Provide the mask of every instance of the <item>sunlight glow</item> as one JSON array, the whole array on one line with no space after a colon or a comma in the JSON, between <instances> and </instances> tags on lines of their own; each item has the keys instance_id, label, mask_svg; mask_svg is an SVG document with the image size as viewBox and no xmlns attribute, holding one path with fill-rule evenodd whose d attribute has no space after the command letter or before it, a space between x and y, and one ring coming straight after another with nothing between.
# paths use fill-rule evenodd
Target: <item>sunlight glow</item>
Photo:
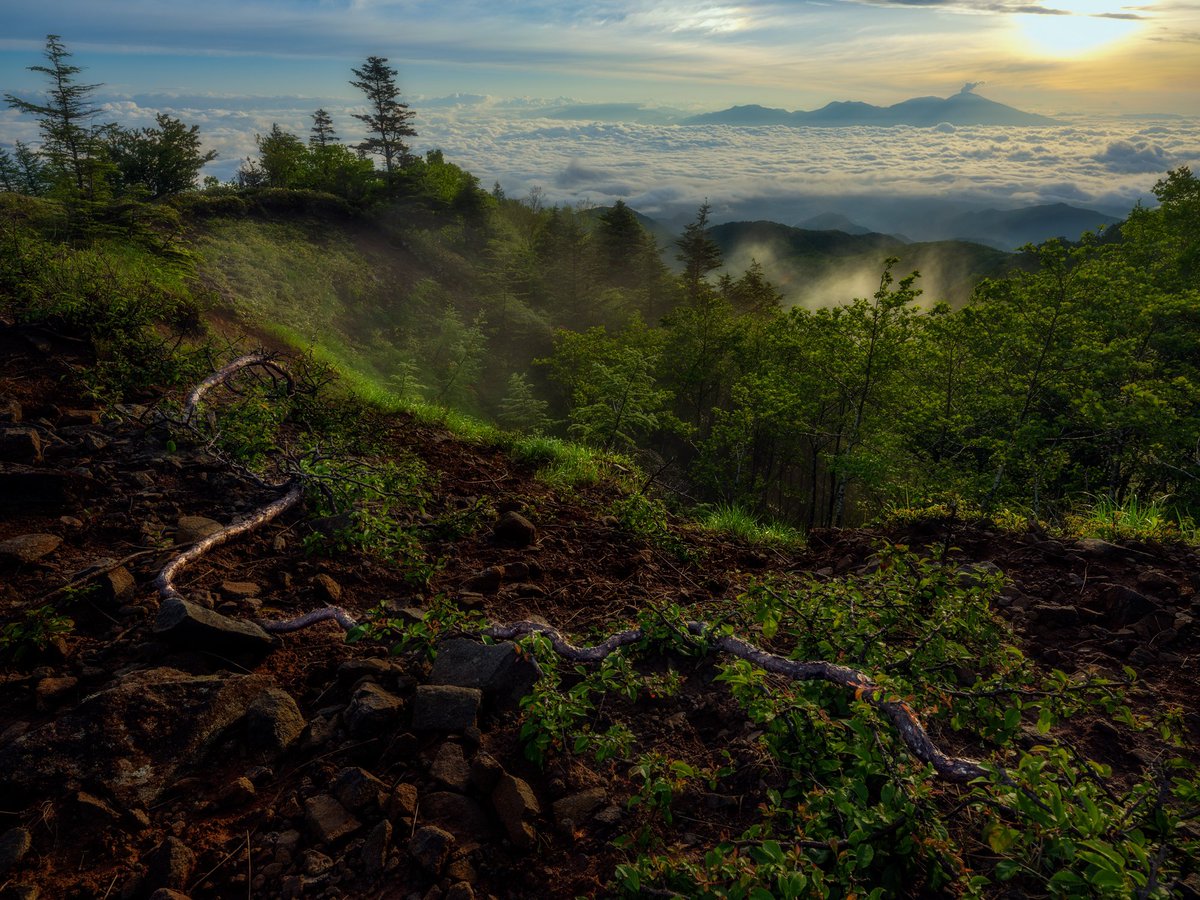
<instances>
[{"instance_id":1,"label":"sunlight glow","mask_svg":"<svg viewBox=\"0 0 1200 900\"><path fill-rule=\"evenodd\" d=\"M1127 15L1125 9L1110 0L1066 0L1050 4L1053 8L1064 11L1063 15L1023 14L1014 16L1019 26L1018 47L1039 56L1063 59L1084 56L1132 35L1140 29L1144 23L1140 18L1112 18Z\"/></svg>"}]
</instances>

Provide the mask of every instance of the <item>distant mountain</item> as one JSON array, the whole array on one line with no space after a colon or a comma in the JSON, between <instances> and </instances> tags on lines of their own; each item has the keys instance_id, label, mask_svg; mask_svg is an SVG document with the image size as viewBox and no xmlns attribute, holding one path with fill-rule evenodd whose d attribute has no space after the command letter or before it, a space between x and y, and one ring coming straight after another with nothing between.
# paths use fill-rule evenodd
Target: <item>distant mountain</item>
<instances>
[{"instance_id":1,"label":"distant mountain","mask_svg":"<svg viewBox=\"0 0 1200 900\"><path fill-rule=\"evenodd\" d=\"M842 214L831 212L825 212L797 223L796 227L800 229L822 231L839 231L851 235L862 235L872 233L871 229L854 222Z\"/></svg>"},{"instance_id":2,"label":"distant mountain","mask_svg":"<svg viewBox=\"0 0 1200 900\"><path fill-rule=\"evenodd\" d=\"M783 292L790 305L821 306L842 304L857 296L870 296L877 288L885 259L892 256L901 258L894 271L899 276L917 269L923 275L918 284L930 301L945 300L956 305L965 302L980 278L997 276L1017 265L1017 256L965 240L909 243L881 233L849 234L839 230L807 230L765 221L726 223L712 227L708 232L721 249L727 271L736 276L754 261L760 262L768 278Z\"/></svg>"},{"instance_id":3,"label":"distant mountain","mask_svg":"<svg viewBox=\"0 0 1200 900\"><path fill-rule=\"evenodd\" d=\"M571 104L544 111L536 111L531 114L537 117L571 121L627 122L638 124L670 124L679 122L683 115L682 111L668 108L649 108L637 103L601 103L597 104Z\"/></svg>"},{"instance_id":4,"label":"distant mountain","mask_svg":"<svg viewBox=\"0 0 1200 900\"><path fill-rule=\"evenodd\" d=\"M956 215L945 220L938 229L940 233L967 240L977 241L1004 249L1014 249L1028 243L1040 243L1056 237L1076 241L1083 232L1116 224L1121 220L1097 211L1060 203L1008 210L988 209Z\"/></svg>"},{"instance_id":5,"label":"distant mountain","mask_svg":"<svg viewBox=\"0 0 1200 900\"><path fill-rule=\"evenodd\" d=\"M693 125L714 124L740 125L845 126L885 126L904 125L928 127L944 123L952 125L1046 125L1057 124L1056 120L1010 107L965 90L946 98L929 96L914 98L886 107L880 107L857 101L834 101L817 110L793 112L753 105L737 106L721 111L693 116L683 120L683 124Z\"/></svg>"}]
</instances>

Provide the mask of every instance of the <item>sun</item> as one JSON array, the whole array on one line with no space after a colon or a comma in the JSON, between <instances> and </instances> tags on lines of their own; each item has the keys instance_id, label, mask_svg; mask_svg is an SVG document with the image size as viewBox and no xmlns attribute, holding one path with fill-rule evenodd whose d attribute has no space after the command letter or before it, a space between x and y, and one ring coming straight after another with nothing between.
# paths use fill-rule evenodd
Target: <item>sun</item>
<instances>
[{"instance_id":1,"label":"sun","mask_svg":"<svg viewBox=\"0 0 1200 900\"><path fill-rule=\"evenodd\" d=\"M1085 56L1136 33L1144 23L1140 18L1113 18L1127 15L1125 9L1111 0L1051 0L1050 8L1061 10L1062 14L1019 14L1014 17L1018 23L1020 31L1017 39L1022 49L1036 55L1057 58L1069 58Z\"/></svg>"}]
</instances>

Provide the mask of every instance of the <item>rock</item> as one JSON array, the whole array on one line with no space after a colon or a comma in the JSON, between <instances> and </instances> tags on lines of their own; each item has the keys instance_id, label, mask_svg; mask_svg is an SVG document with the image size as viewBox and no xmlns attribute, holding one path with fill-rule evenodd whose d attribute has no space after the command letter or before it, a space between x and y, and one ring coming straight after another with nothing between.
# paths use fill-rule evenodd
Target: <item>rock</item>
<instances>
[{"instance_id":1,"label":"rock","mask_svg":"<svg viewBox=\"0 0 1200 900\"><path fill-rule=\"evenodd\" d=\"M391 846L393 829L390 823L385 820L379 822L371 831L364 842L360 855L360 863L365 874L369 877L377 877L384 871Z\"/></svg>"},{"instance_id":2,"label":"rock","mask_svg":"<svg viewBox=\"0 0 1200 900\"><path fill-rule=\"evenodd\" d=\"M38 900L41 896L41 890L37 885L26 883L13 883L7 885L0 897L4 900Z\"/></svg>"},{"instance_id":3,"label":"rock","mask_svg":"<svg viewBox=\"0 0 1200 900\"><path fill-rule=\"evenodd\" d=\"M177 544L186 545L195 543L221 530L224 526L220 523L209 518L198 516L185 516L178 519L176 528L175 539Z\"/></svg>"},{"instance_id":4,"label":"rock","mask_svg":"<svg viewBox=\"0 0 1200 900\"><path fill-rule=\"evenodd\" d=\"M30 464L41 463L43 455L43 445L38 431L33 428L8 425L0 428L0 460L7 462Z\"/></svg>"},{"instance_id":5,"label":"rock","mask_svg":"<svg viewBox=\"0 0 1200 900\"><path fill-rule=\"evenodd\" d=\"M332 870L335 862L328 856L316 850L308 849L302 853L301 862L301 869L305 875L314 878L322 876Z\"/></svg>"},{"instance_id":6,"label":"rock","mask_svg":"<svg viewBox=\"0 0 1200 900\"><path fill-rule=\"evenodd\" d=\"M9 397L2 397L0 400L0 423L18 423L22 421L23 415L23 410L21 405L16 399Z\"/></svg>"},{"instance_id":7,"label":"rock","mask_svg":"<svg viewBox=\"0 0 1200 900\"><path fill-rule=\"evenodd\" d=\"M285 752L302 734L307 724L293 697L281 688L273 687L264 691L255 699L247 710L245 720L247 745L252 750L273 758Z\"/></svg>"},{"instance_id":8,"label":"rock","mask_svg":"<svg viewBox=\"0 0 1200 900\"><path fill-rule=\"evenodd\" d=\"M1136 582L1139 587L1157 592L1178 592L1179 586L1175 580L1160 570L1152 569L1139 571Z\"/></svg>"},{"instance_id":9,"label":"rock","mask_svg":"<svg viewBox=\"0 0 1200 900\"><path fill-rule=\"evenodd\" d=\"M91 695L56 720L28 731L0 749L0 794L13 803L16 795L52 796L67 782L98 784L125 806L151 806L166 786L177 780L182 772L198 765L225 730L244 715L253 699L272 683L265 675L223 675L195 676L166 667L133 671L118 680L112 687Z\"/></svg>"},{"instance_id":10,"label":"rock","mask_svg":"<svg viewBox=\"0 0 1200 900\"><path fill-rule=\"evenodd\" d=\"M126 567L120 566L101 575L99 581L101 588L107 599L117 602L122 602L129 599L134 594L136 587L135 579Z\"/></svg>"},{"instance_id":11,"label":"rock","mask_svg":"<svg viewBox=\"0 0 1200 900\"><path fill-rule=\"evenodd\" d=\"M1004 574L1002 569L990 560L962 565L957 572L956 583L961 587L969 588L982 586L988 580L998 576L1003 578Z\"/></svg>"},{"instance_id":12,"label":"rock","mask_svg":"<svg viewBox=\"0 0 1200 900\"><path fill-rule=\"evenodd\" d=\"M498 566L491 566L474 575L463 584L463 590L468 593L487 594L493 594L498 591L503 581L506 568Z\"/></svg>"},{"instance_id":13,"label":"rock","mask_svg":"<svg viewBox=\"0 0 1200 900\"><path fill-rule=\"evenodd\" d=\"M38 682L35 692L38 709L47 709L61 701L63 697L74 689L78 684L78 679L70 676L61 677L47 677Z\"/></svg>"},{"instance_id":14,"label":"rock","mask_svg":"<svg viewBox=\"0 0 1200 900\"><path fill-rule=\"evenodd\" d=\"M375 683L369 682L360 686L355 692L344 713L344 719L348 730L352 737L358 739L374 737L390 729L398 720L404 705L403 701Z\"/></svg>"},{"instance_id":15,"label":"rock","mask_svg":"<svg viewBox=\"0 0 1200 900\"><path fill-rule=\"evenodd\" d=\"M150 895L149 900L191 900L190 896L182 892L168 888L160 888Z\"/></svg>"},{"instance_id":16,"label":"rock","mask_svg":"<svg viewBox=\"0 0 1200 900\"><path fill-rule=\"evenodd\" d=\"M487 645L465 638L453 638L439 642L437 655L428 683L435 685L449 685L482 690L489 699L513 706L532 689L538 675L536 664L519 654L514 644L509 642Z\"/></svg>"},{"instance_id":17,"label":"rock","mask_svg":"<svg viewBox=\"0 0 1200 900\"><path fill-rule=\"evenodd\" d=\"M320 601L329 604L336 604L340 602L343 592L341 587L331 576L322 573L315 576L312 580L312 585L317 596Z\"/></svg>"},{"instance_id":18,"label":"rock","mask_svg":"<svg viewBox=\"0 0 1200 900\"><path fill-rule=\"evenodd\" d=\"M1079 611L1073 606L1044 603L1036 603L1029 607L1029 613L1041 625L1053 627L1078 625L1080 618Z\"/></svg>"},{"instance_id":19,"label":"rock","mask_svg":"<svg viewBox=\"0 0 1200 900\"><path fill-rule=\"evenodd\" d=\"M164 887L178 890L186 886L196 865L196 856L184 843L174 836L169 836L149 855L146 880L150 889Z\"/></svg>"},{"instance_id":20,"label":"rock","mask_svg":"<svg viewBox=\"0 0 1200 900\"><path fill-rule=\"evenodd\" d=\"M412 729L418 731L461 732L476 724L476 719L482 700L482 691L478 689L446 685L419 685L414 695Z\"/></svg>"},{"instance_id":21,"label":"rock","mask_svg":"<svg viewBox=\"0 0 1200 900\"><path fill-rule=\"evenodd\" d=\"M32 835L28 830L22 827L13 827L0 836L0 878L19 866L28 853L32 846Z\"/></svg>"},{"instance_id":22,"label":"rock","mask_svg":"<svg viewBox=\"0 0 1200 900\"><path fill-rule=\"evenodd\" d=\"M226 808L238 808L252 801L256 796L257 790L250 778L242 776L224 786L218 795L217 801L220 806Z\"/></svg>"},{"instance_id":23,"label":"rock","mask_svg":"<svg viewBox=\"0 0 1200 900\"><path fill-rule=\"evenodd\" d=\"M409 842L409 853L421 867L436 877L440 874L455 845L455 837L450 833L436 826L428 825L417 830Z\"/></svg>"},{"instance_id":24,"label":"rock","mask_svg":"<svg viewBox=\"0 0 1200 900\"><path fill-rule=\"evenodd\" d=\"M304 800L305 820L311 832L318 841L325 844L333 844L357 831L362 827L360 822L345 809L338 801L328 794L319 794Z\"/></svg>"},{"instance_id":25,"label":"rock","mask_svg":"<svg viewBox=\"0 0 1200 900\"><path fill-rule=\"evenodd\" d=\"M346 808L354 812L377 811L381 808L387 789L386 785L372 774L361 768L355 767L345 767L338 772L334 784L334 795Z\"/></svg>"},{"instance_id":26,"label":"rock","mask_svg":"<svg viewBox=\"0 0 1200 900\"><path fill-rule=\"evenodd\" d=\"M527 519L519 513L510 511L503 514L493 528L493 538L497 544L519 548L528 546L536 542L537 538L536 527Z\"/></svg>"},{"instance_id":27,"label":"rock","mask_svg":"<svg viewBox=\"0 0 1200 900\"><path fill-rule=\"evenodd\" d=\"M494 836L495 830L490 817L481 805L469 797L449 791L439 791L424 795L419 811L424 819L449 831L463 847L464 851L474 847Z\"/></svg>"},{"instance_id":28,"label":"rock","mask_svg":"<svg viewBox=\"0 0 1200 900\"><path fill-rule=\"evenodd\" d=\"M451 742L446 742L441 746L430 767L430 776L436 781L456 791L465 792L471 783L471 767L464 755L461 745Z\"/></svg>"},{"instance_id":29,"label":"rock","mask_svg":"<svg viewBox=\"0 0 1200 900\"><path fill-rule=\"evenodd\" d=\"M0 541L0 564L18 565L31 563L41 559L55 551L62 542L58 536L49 534L26 534Z\"/></svg>"},{"instance_id":30,"label":"rock","mask_svg":"<svg viewBox=\"0 0 1200 900\"><path fill-rule=\"evenodd\" d=\"M275 645L275 639L256 624L247 621L233 619L173 595L161 603L155 625L157 635L172 642L186 645L190 649L207 650L224 655L244 653L265 652Z\"/></svg>"},{"instance_id":31,"label":"rock","mask_svg":"<svg viewBox=\"0 0 1200 900\"><path fill-rule=\"evenodd\" d=\"M120 820L120 814L101 798L84 791L78 791L74 797L76 815L87 820L115 823Z\"/></svg>"},{"instance_id":32,"label":"rock","mask_svg":"<svg viewBox=\"0 0 1200 900\"><path fill-rule=\"evenodd\" d=\"M620 806L615 804L611 804L593 816L594 821L607 826L615 826L620 823L624 816L624 814Z\"/></svg>"},{"instance_id":33,"label":"rock","mask_svg":"<svg viewBox=\"0 0 1200 900\"><path fill-rule=\"evenodd\" d=\"M597 787L584 790L560 799L552 803L552 811L556 824L562 828L567 821L577 825L583 824L594 811L605 803L608 793L602 788Z\"/></svg>"},{"instance_id":34,"label":"rock","mask_svg":"<svg viewBox=\"0 0 1200 900\"><path fill-rule=\"evenodd\" d=\"M1157 609L1156 604L1147 597L1132 589L1120 584L1101 585L1098 599L1112 623L1120 625L1129 625L1139 620Z\"/></svg>"},{"instance_id":35,"label":"rock","mask_svg":"<svg viewBox=\"0 0 1200 900\"><path fill-rule=\"evenodd\" d=\"M472 784L483 793L490 794L504 773L503 767L491 754L484 752L479 752L472 763L471 776Z\"/></svg>"},{"instance_id":36,"label":"rock","mask_svg":"<svg viewBox=\"0 0 1200 900\"><path fill-rule=\"evenodd\" d=\"M101 411L97 409L73 409L63 411L58 418L57 425L61 427L78 426L99 426L101 421Z\"/></svg>"},{"instance_id":37,"label":"rock","mask_svg":"<svg viewBox=\"0 0 1200 900\"><path fill-rule=\"evenodd\" d=\"M396 784L386 802L387 812L392 818L406 818L410 819L415 816L417 812L419 799L417 790L414 785L404 782Z\"/></svg>"},{"instance_id":38,"label":"rock","mask_svg":"<svg viewBox=\"0 0 1200 900\"><path fill-rule=\"evenodd\" d=\"M1126 551L1118 545L1097 538L1083 538L1076 541L1076 546L1086 554L1098 558L1111 558L1126 555Z\"/></svg>"},{"instance_id":39,"label":"rock","mask_svg":"<svg viewBox=\"0 0 1200 900\"><path fill-rule=\"evenodd\" d=\"M475 894L473 889L470 884L465 881L461 881L452 885L447 891L444 896L444 900L474 900Z\"/></svg>"},{"instance_id":40,"label":"rock","mask_svg":"<svg viewBox=\"0 0 1200 900\"><path fill-rule=\"evenodd\" d=\"M254 582L230 581L225 581L220 584L221 592L228 597L239 599L258 597L261 592L261 586Z\"/></svg>"},{"instance_id":41,"label":"rock","mask_svg":"<svg viewBox=\"0 0 1200 900\"><path fill-rule=\"evenodd\" d=\"M507 774L501 777L491 795L492 803L513 844L522 849L530 849L534 844L536 835L530 823L540 812L540 805L530 786L523 779Z\"/></svg>"}]
</instances>

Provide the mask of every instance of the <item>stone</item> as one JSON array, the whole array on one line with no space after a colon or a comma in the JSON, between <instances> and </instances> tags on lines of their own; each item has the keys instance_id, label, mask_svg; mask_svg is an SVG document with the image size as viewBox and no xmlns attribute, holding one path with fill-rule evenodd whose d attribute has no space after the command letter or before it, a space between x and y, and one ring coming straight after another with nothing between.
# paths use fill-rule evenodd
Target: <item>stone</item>
<instances>
[{"instance_id":1,"label":"stone","mask_svg":"<svg viewBox=\"0 0 1200 900\"><path fill-rule=\"evenodd\" d=\"M437 655L429 679L431 685L447 685L479 689L490 699L509 705L514 705L531 690L538 677L536 664L518 653L515 645L510 642L487 645L465 638L453 638L439 642Z\"/></svg>"},{"instance_id":2,"label":"stone","mask_svg":"<svg viewBox=\"0 0 1200 900\"><path fill-rule=\"evenodd\" d=\"M169 888L160 888L150 895L149 900L191 900L190 896L180 891Z\"/></svg>"},{"instance_id":3,"label":"stone","mask_svg":"<svg viewBox=\"0 0 1200 900\"><path fill-rule=\"evenodd\" d=\"M333 869L334 865L333 859L317 850L309 849L302 852L301 861L301 869L306 876L313 877L320 877Z\"/></svg>"},{"instance_id":4,"label":"stone","mask_svg":"<svg viewBox=\"0 0 1200 900\"><path fill-rule=\"evenodd\" d=\"M465 792L471 783L471 767L464 755L463 748L459 744L452 742L446 742L441 746L430 767L430 776L436 781L456 791Z\"/></svg>"},{"instance_id":5,"label":"stone","mask_svg":"<svg viewBox=\"0 0 1200 900\"><path fill-rule=\"evenodd\" d=\"M369 877L377 877L385 870L391 845L393 830L392 826L388 821L382 820L371 831L364 842L360 855L360 862L364 872Z\"/></svg>"},{"instance_id":6,"label":"stone","mask_svg":"<svg viewBox=\"0 0 1200 900\"><path fill-rule=\"evenodd\" d=\"M414 696L412 728L417 731L460 732L475 725L483 694L480 689L445 685L418 685Z\"/></svg>"},{"instance_id":7,"label":"stone","mask_svg":"<svg viewBox=\"0 0 1200 900\"><path fill-rule=\"evenodd\" d=\"M595 810L604 804L607 798L607 793L602 787L591 788L562 798L552 803L552 813L556 823L561 828L568 822L578 825L583 824Z\"/></svg>"},{"instance_id":8,"label":"stone","mask_svg":"<svg viewBox=\"0 0 1200 900\"><path fill-rule=\"evenodd\" d=\"M530 823L540 812L540 805L530 786L523 780L510 774L505 774L500 779L491 795L493 806L512 843L522 849L532 849L536 835Z\"/></svg>"},{"instance_id":9,"label":"stone","mask_svg":"<svg viewBox=\"0 0 1200 900\"><path fill-rule=\"evenodd\" d=\"M0 423L21 423L23 416L23 410L21 404L16 399L9 397L2 397L0 400Z\"/></svg>"},{"instance_id":10,"label":"stone","mask_svg":"<svg viewBox=\"0 0 1200 900\"><path fill-rule=\"evenodd\" d=\"M55 795L64 783L97 784L125 807L153 805L165 788L201 762L225 731L243 716L254 699L273 683L265 674L194 676L176 669L163 667L130 671L109 688L90 695L55 720L25 732L0 749L0 792L10 804L22 797Z\"/></svg>"},{"instance_id":11,"label":"stone","mask_svg":"<svg viewBox=\"0 0 1200 900\"><path fill-rule=\"evenodd\" d=\"M341 587L331 576L322 573L315 576L312 580L312 584L319 600L329 604L336 604L340 602L343 592Z\"/></svg>"},{"instance_id":12,"label":"stone","mask_svg":"<svg viewBox=\"0 0 1200 900\"><path fill-rule=\"evenodd\" d=\"M62 542L61 538L55 535L35 533L17 536L0 542L0 564L18 565L35 562L54 552Z\"/></svg>"},{"instance_id":13,"label":"stone","mask_svg":"<svg viewBox=\"0 0 1200 900\"><path fill-rule=\"evenodd\" d=\"M1098 558L1111 558L1125 555L1126 551L1118 545L1097 538L1083 538L1076 541L1076 546L1086 554Z\"/></svg>"},{"instance_id":14,"label":"stone","mask_svg":"<svg viewBox=\"0 0 1200 900\"><path fill-rule=\"evenodd\" d=\"M305 821L316 840L325 844L333 844L357 831L362 827L360 822L353 816L333 797L327 794L319 794L304 800Z\"/></svg>"},{"instance_id":15,"label":"stone","mask_svg":"<svg viewBox=\"0 0 1200 900\"><path fill-rule=\"evenodd\" d=\"M154 888L164 887L178 890L185 887L193 872L196 864L196 856L181 840L173 836L169 836L149 855L146 879L149 887Z\"/></svg>"},{"instance_id":16,"label":"stone","mask_svg":"<svg viewBox=\"0 0 1200 900\"><path fill-rule=\"evenodd\" d=\"M42 678L38 683L35 690L37 705L39 709L47 709L61 701L63 697L71 692L78 684L78 679L71 676Z\"/></svg>"},{"instance_id":17,"label":"stone","mask_svg":"<svg viewBox=\"0 0 1200 900\"><path fill-rule=\"evenodd\" d=\"M380 809L387 791L386 785L372 774L359 767L345 767L337 773L334 783L334 795L346 808L354 812L376 811Z\"/></svg>"},{"instance_id":18,"label":"stone","mask_svg":"<svg viewBox=\"0 0 1200 900\"><path fill-rule=\"evenodd\" d=\"M63 411L58 418L57 425L61 427L80 426L98 426L101 421L101 411L97 409L73 409Z\"/></svg>"},{"instance_id":19,"label":"stone","mask_svg":"<svg viewBox=\"0 0 1200 900\"><path fill-rule=\"evenodd\" d=\"M121 815L101 798L84 791L78 791L74 798L76 810L76 814L85 819L115 823L119 821Z\"/></svg>"},{"instance_id":20,"label":"stone","mask_svg":"<svg viewBox=\"0 0 1200 900\"><path fill-rule=\"evenodd\" d=\"M492 566L484 569L466 581L462 587L465 592L481 594L493 594L498 591L504 579L505 568L500 566Z\"/></svg>"},{"instance_id":21,"label":"stone","mask_svg":"<svg viewBox=\"0 0 1200 900\"><path fill-rule=\"evenodd\" d=\"M178 519L175 536L176 543L180 545L186 545L195 543L221 530L224 526L220 523L209 518L198 516L185 516Z\"/></svg>"},{"instance_id":22,"label":"stone","mask_svg":"<svg viewBox=\"0 0 1200 900\"><path fill-rule=\"evenodd\" d=\"M262 692L251 704L246 713L245 720L247 745L253 750L270 757L275 757L286 751L302 735L307 723L293 697L281 688L273 687Z\"/></svg>"},{"instance_id":23,"label":"stone","mask_svg":"<svg viewBox=\"0 0 1200 900\"><path fill-rule=\"evenodd\" d=\"M475 900L475 894L473 889L470 884L465 881L461 881L452 885L446 892L444 896L444 900Z\"/></svg>"},{"instance_id":24,"label":"stone","mask_svg":"<svg viewBox=\"0 0 1200 900\"><path fill-rule=\"evenodd\" d=\"M21 827L14 827L0 835L0 878L19 866L32 847L32 835L28 829Z\"/></svg>"},{"instance_id":25,"label":"stone","mask_svg":"<svg viewBox=\"0 0 1200 900\"><path fill-rule=\"evenodd\" d=\"M224 786L218 795L217 801L220 806L226 808L238 808L252 801L257 796L257 790L250 778L242 776Z\"/></svg>"},{"instance_id":26,"label":"stone","mask_svg":"<svg viewBox=\"0 0 1200 900\"><path fill-rule=\"evenodd\" d=\"M0 428L0 461L29 464L41 463L43 455L43 443L37 430L33 428L9 425Z\"/></svg>"},{"instance_id":27,"label":"stone","mask_svg":"<svg viewBox=\"0 0 1200 900\"><path fill-rule=\"evenodd\" d=\"M1048 603L1035 603L1029 609L1029 613L1039 624L1053 627L1078 625L1080 618L1079 611L1073 606Z\"/></svg>"},{"instance_id":28,"label":"stone","mask_svg":"<svg viewBox=\"0 0 1200 900\"><path fill-rule=\"evenodd\" d=\"M988 580L998 576L1002 578L1004 574L1003 570L993 562L987 561L969 563L960 567L957 572L956 581L959 587L970 588L982 586Z\"/></svg>"},{"instance_id":29,"label":"stone","mask_svg":"<svg viewBox=\"0 0 1200 900\"><path fill-rule=\"evenodd\" d=\"M497 544L518 548L525 547L535 543L537 539L537 531L535 526L525 517L514 511L503 513L493 529L493 538Z\"/></svg>"},{"instance_id":30,"label":"stone","mask_svg":"<svg viewBox=\"0 0 1200 900\"><path fill-rule=\"evenodd\" d=\"M439 826L453 834L465 851L472 849L495 835L495 829L491 818L483 807L473 799L458 793L447 791L437 791L425 795L421 800L420 812L423 819Z\"/></svg>"},{"instance_id":31,"label":"stone","mask_svg":"<svg viewBox=\"0 0 1200 900\"><path fill-rule=\"evenodd\" d=\"M106 572L100 576L101 589L108 599L117 602L122 602L132 598L136 588L136 580L125 566L120 566Z\"/></svg>"},{"instance_id":32,"label":"stone","mask_svg":"<svg viewBox=\"0 0 1200 900\"><path fill-rule=\"evenodd\" d=\"M220 654L259 653L265 652L275 646L276 640L255 623L231 618L173 595L161 603L155 625L155 630L158 636L172 642L186 645L189 649L206 650Z\"/></svg>"},{"instance_id":33,"label":"stone","mask_svg":"<svg viewBox=\"0 0 1200 900\"><path fill-rule=\"evenodd\" d=\"M409 841L409 853L420 866L434 876L439 876L455 845L455 838L452 834L437 826L427 825L417 830Z\"/></svg>"},{"instance_id":34,"label":"stone","mask_svg":"<svg viewBox=\"0 0 1200 900\"><path fill-rule=\"evenodd\" d=\"M491 754L484 752L479 752L472 763L471 774L472 784L483 793L488 794L493 790L504 772L503 766Z\"/></svg>"},{"instance_id":35,"label":"stone","mask_svg":"<svg viewBox=\"0 0 1200 900\"><path fill-rule=\"evenodd\" d=\"M1136 581L1139 587L1157 592L1178 592L1179 584L1172 578L1160 570L1154 569L1147 569L1139 572Z\"/></svg>"},{"instance_id":36,"label":"stone","mask_svg":"<svg viewBox=\"0 0 1200 900\"><path fill-rule=\"evenodd\" d=\"M593 816L594 821L607 826L615 826L622 821L624 814L620 806L616 804L610 804Z\"/></svg>"},{"instance_id":37,"label":"stone","mask_svg":"<svg viewBox=\"0 0 1200 900\"><path fill-rule=\"evenodd\" d=\"M344 719L350 735L357 739L374 737L390 729L398 720L404 705L404 701L374 683L370 682L361 685L354 693L344 713Z\"/></svg>"},{"instance_id":38,"label":"stone","mask_svg":"<svg viewBox=\"0 0 1200 900\"><path fill-rule=\"evenodd\" d=\"M395 785L385 804L389 815L393 818L399 818L410 819L416 815L419 801L418 791L414 785L402 782Z\"/></svg>"},{"instance_id":39,"label":"stone","mask_svg":"<svg viewBox=\"0 0 1200 900\"><path fill-rule=\"evenodd\" d=\"M1118 625L1130 625L1158 609L1154 602L1139 592L1120 584L1101 585L1099 591L1098 600L1108 615L1111 622Z\"/></svg>"},{"instance_id":40,"label":"stone","mask_svg":"<svg viewBox=\"0 0 1200 900\"><path fill-rule=\"evenodd\" d=\"M221 583L221 592L228 597L239 599L258 597L261 592L261 586L254 582L232 581L225 581Z\"/></svg>"},{"instance_id":41,"label":"stone","mask_svg":"<svg viewBox=\"0 0 1200 900\"><path fill-rule=\"evenodd\" d=\"M26 883L13 883L6 886L3 893L0 896L5 900L38 900L41 896L41 890L37 885Z\"/></svg>"}]
</instances>

